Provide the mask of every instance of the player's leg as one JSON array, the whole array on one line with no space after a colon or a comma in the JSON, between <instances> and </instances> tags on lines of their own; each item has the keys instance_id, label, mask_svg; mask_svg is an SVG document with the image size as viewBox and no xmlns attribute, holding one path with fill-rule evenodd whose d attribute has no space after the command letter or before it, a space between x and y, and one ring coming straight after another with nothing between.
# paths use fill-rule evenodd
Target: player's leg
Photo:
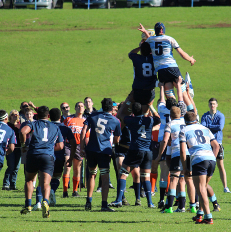
<instances>
[{"instance_id":1,"label":"player's leg","mask_svg":"<svg viewBox=\"0 0 231 232\"><path fill-rule=\"evenodd\" d=\"M72 196L76 197L79 196L78 192L77 192L80 180L81 168L82 160L79 160L74 157L73 160L73 191Z\"/></svg>"},{"instance_id":2,"label":"player's leg","mask_svg":"<svg viewBox=\"0 0 231 232\"><path fill-rule=\"evenodd\" d=\"M207 193L210 201L212 202L214 209L213 211L215 211L219 212L221 210L220 206L217 201L217 199L212 187L208 184L207 185Z\"/></svg>"},{"instance_id":3,"label":"player's leg","mask_svg":"<svg viewBox=\"0 0 231 232\"><path fill-rule=\"evenodd\" d=\"M179 200L178 208L173 212L185 212L185 200L186 196L185 187L185 183L184 174L183 176L182 171L179 177L178 188L179 186L178 198L178 202Z\"/></svg>"},{"instance_id":4,"label":"player's leg","mask_svg":"<svg viewBox=\"0 0 231 232\"><path fill-rule=\"evenodd\" d=\"M63 178L63 198L69 197L68 196L68 186L70 179L70 175L71 167L68 167L67 165L67 161L70 157L70 148L65 146L65 161L64 165Z\"/></svg>"}]
</instances>

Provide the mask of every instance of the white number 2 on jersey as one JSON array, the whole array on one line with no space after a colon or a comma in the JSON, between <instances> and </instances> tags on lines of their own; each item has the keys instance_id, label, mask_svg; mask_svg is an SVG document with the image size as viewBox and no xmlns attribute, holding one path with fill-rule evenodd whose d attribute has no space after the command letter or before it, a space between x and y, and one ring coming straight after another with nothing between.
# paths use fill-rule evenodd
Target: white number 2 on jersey
<instances>
[{"instance_id":1,"label":"white number 2 on jersey","mask_svg":"<svg viewBox=\"0 0 231 232\"><path fill-rule=\"evenodd\" d=\"M44 128L43 130L44 132L44 136L42 140L43 141L47 142L48 140L47 136L48 138L48 128Z\"/></svg>"},{"instance_id":2,"label":"white number 2 on jersey","mask_svg":"<svg viewBox=\"0 0 231 232\"><path fill-rule=\"evenodd\" d=\"M152 75L152 64L148 63L143 63L142 66L143 72L143 76L146 77L151 77Z\"/></svg>"},{"instance_id":3,"label":"white number 2 on jersey","mask_svg":"<svg viewBox=\"0 0 231 232\"><path fill-rule=\"evenodd\" d=\"M100 134L103 134L105 130L105 126L107 124L108 120L103 119L99 118L97 122L97 128L95 128L95 131ZM103 125L104 123L105 125Z\"/></svg>"},{"instance_id":4,"label":"white number 2 on jersey","mask_svg":"<svg viewBox=\"0 0 231 232\"><path fill-rule=\"evenodd\" d=\"M137 133L141 135L141 138L146 138L146 136L145 125L142 125L137 132Z\"/></svg>"},{"instance_id":5,"label":"white number 2 on jersey","mask_svg":"<svg viewBox=\"0 0 231 232\"><path fill-rule=\"evenodd\" d=\"M5 136L6 132L5 130L0 129L0 142L1 144Z\"/></svg>"}]
</instances>

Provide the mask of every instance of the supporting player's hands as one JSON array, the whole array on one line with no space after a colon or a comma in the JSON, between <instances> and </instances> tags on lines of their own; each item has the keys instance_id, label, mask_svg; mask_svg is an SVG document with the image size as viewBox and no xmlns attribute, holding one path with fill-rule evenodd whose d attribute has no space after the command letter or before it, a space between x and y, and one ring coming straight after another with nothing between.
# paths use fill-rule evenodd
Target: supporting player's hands
<instances>
[{"instance_id":1,"label":"supporting player's hands","mask_svg":"<svg viewBox=\"0 0 231 232\"><path fill-rule=\"evenodd\" d=\"M192 176L190 170L189 171L186 167L183 171L185 176L191 177Z\"/></svg>"},{"instance_id":2,"label":"supporting player's hands","mask_svg":"<svg viewBox=\"0 0 231 232\"><path fill-rule=\"evenodd\" d=\"M163 82L159 82L158 85L159 89L160 88L165 85L164 84Z\"/></svg>"},{"instance_id":3,"label":"supporting player's hands","mask_svg":"<svg viewBox=\"0 0 231 232\"><path fill-rule=\"evenodd\" d=\"M196 61L193 57L194 56L189 57L191 58L190 61L192 67L194 65Z\"/></svg>"},{"instance_id":4,"label":"supporting player's hands","mask_svg":"<svg viewBox=\"0 0 231 232\"><path fill-rule=\"evenodd\" d=\"M66 162L66 166L69 167L73 166L72 165L72 159L70 157Z\"/></svg>"}]
</instances>

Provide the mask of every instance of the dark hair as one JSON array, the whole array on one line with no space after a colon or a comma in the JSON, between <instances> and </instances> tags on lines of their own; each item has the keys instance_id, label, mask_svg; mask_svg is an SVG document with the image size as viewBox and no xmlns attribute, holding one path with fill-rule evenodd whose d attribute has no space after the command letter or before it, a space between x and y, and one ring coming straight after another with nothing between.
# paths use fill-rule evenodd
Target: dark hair
<instances>
[{"instance_id":1,"label":"dark hair","mask_svg":"<svg viewBox=\"0 0 231 232\"><path fill-rule=\"evenodd\" d=\"M168 98L166 101L166 107L169 111L170 110L172 106L177 106L177 102L176 99L171 97L172 98Z\"/></svg>"},{"instance_id":2,"label":"dark hair","mask_svg":"<svg viewBox=\"0 0 231 232\"><path fill-rule=\"evenodd\" d=\"M85 97L84 101L85 103L85 100L89 98L89 100L90 98L92 102L93 102L92 98L88 97Z\"/></svg>"},{"instance_id":3,"label":"dark hair","mask_svg":"<svg viewBox=\"0 0 231 232\"><path fill-rule=\"evenodd\" d=\"M112 105L113 103L111 98L104 98L101 102L103 111L108 112L112 111Z\"/></svg>"},{"instance_id":4,"label":"dark hair","mask_svg":"<svg viewBox=\"0 0 231 232\"><path fill-rule=\"evenodd\" d=\"M193 112L188 112L184 115L185 123L188 124L189 124L197 120L197 117L195 113Z\"/></svg>"},{"instance_id":5,"label":"dark hair","mask_svg":"<svg viewBox=\"0 0 231 232\"><path fill-rule=\"evenodd\" d=\"M141 44L140 50L141 48L141 54L144 56L149 56L151 53L152 52L149 44L150 43L144 42Z\"/></svg>"},{"instance_id":6,"label":"dark hair","mask_svg":"<svg viewBox=\"0 0 231 232\"><path fill-rule=\"evenodd\" d=\"M49 108L46 106L40 106L38 109L37 113L38 119L44 119L48 117L49 113Z\"/></svg>"},{"instance_id":7,"label":"dark hair","mask_svg":"<svg viewBox=\"0 0 231 232\"><path fill-rule=\"evenodd\" d=\"M24 112L25 112L25 114L28 112L33 112L34 113L33 109L29 107L27 107Z\"/></svg>"},{"instance_id":8,"label":"dark hair","mask_svg":"<svg viewBox=\"0 0 231 232\"><path fill-rule=\"evenodd\" d=\"M6 118L7 114L7 112L5 110L1 109L0 112L0 121L2 121Z\"/></svg>"},{"instance_id":9,"label":"dark hair","mask_svg":"<svg viewBox=\"0 0 231 232\"><path fill-rule=\"evenodd\" d=\"M58 121L60 119L61 115L61 111L57 108L52 108L49 112L50 117L51 121Z\"/></svg>"},{"instance_id":10,"label":"dark hair","mask_svg":"<svg viewBox=\"0 0 231 232\"><path fill-rule=\"evenodd\" d=\"M80 103L84 104L84 103L80 101L75 104L75 109Z\"/></svg>"},{"instance_id":11,"label":"dark hair","mask_svg":"<svg viewBox=\"0 0 231 232\"><path fill-rule=\"evenodd\" d=\"M180 118L181 114L181 109L180 108L176 106L172 106L171 110L170 111L170 115L173 119Z\"/></svg>"},{"instance_id":12,"label":"dark hair","mask_svg":"<svg viewBox=\"0 0 231 232\"><path fill-rule=\"evenodd\" d=\"M211 101L216 101L218 103L216 98L210 98L209 100L209 104Z\"/></svg>"},{"instance_id":13,"label":"dark hair","mask_svg":"<svg viewBox=\"0 0 231 232\"><path fill-rule=\"evenodd\" d=\"M133 103L132 107L132 111L135 116L142 115L142 105L138 102L134 102L136 103Z\"/></svg>"}]
</instances>

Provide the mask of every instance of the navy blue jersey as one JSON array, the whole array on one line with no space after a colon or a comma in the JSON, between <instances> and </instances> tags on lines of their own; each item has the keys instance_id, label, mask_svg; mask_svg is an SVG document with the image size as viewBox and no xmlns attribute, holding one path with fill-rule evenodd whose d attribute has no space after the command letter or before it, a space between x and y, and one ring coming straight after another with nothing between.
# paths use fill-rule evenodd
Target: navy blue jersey
<instances>
[{"instance_id":1,"label":"navy blue jersey","mask_svg":"<svg viewBox=\"0 0 231 232\"><path fill-rule=\"evenodd\" d=\"M130 131L127 126L124 126L124 127L122 131L122 135L121 135L119 144L124 144L122 145L130 146L131 139L131 135Z\"/></svg>"},{"instance_id":2,"label":"navy blue jersey","mask_svg":"<svg viewBox=\"0 0 231 232\"><path fill-rule=\"evenodd\" d=\"M109 113L105 112L95 112L91 114L90 114L84 123L85 124L90 128L90 136L88 144L86 147L86 150L92 151L100 153L112 155L112 141L110 141L112 135L116 136L120 136L121 134L120 121Z\"/></svg>"},{"instance_id":3,"label":"navy blue jersey","mask_svg":"<svg viewBox=\"0 0 231 232\"><path fill-rule=\"evenodd\" d=\"M63 124L64 123L56 122L51 122L53 123L57 126L58 126L60 130L64 140L64 145L66 145L66 142L71 140L72 139L76 140L75 139L75 138L73 134L71 129ZM65 152L65 148L61 149L63 150L57 151L54 152L56 159L63 160L65 160L65 155L64 157Z\"/></svg>"},{"instance_id":4,"label":"navy blue jersey","mask_svg":"<svg viewBox=\"0 0 231 232\"><path fill-rule=\"evenodd\" d=\"M131 150L135 150L150 151L150 148L152 136L152 130L153 126L158 124L160 121L159 119L150 117L144 117L142 114L141 116L137 116L135 117L131 116L127 116L124 118L124 122L127 126L129 129L131 133L131 143L129 149Z\"/></svg>"},{"instance_id":5,"label":"navy blue jersey","mask_svg":"<svg viewBox=\"0 0 231 232\"><path fill-rule=\"evenodd\" d=\"M14 132L12 128L11 128L6 124L4 122L0 121L0 163L3 163L4 159L5 151L8 144L17 144L16 137Z\"/></svg>"},{"instance_id":6,"label":"navy blue jersey","mask_svg":"<svg viewBox=\"0 0 231 232\"><path fill-rule=\"evenodd\" d=\"M154 68L153 59L151 53L150 55L146 57L146 56L139 55L135 53L130 53L128 57L132 60L134 68L134 79L132 87L132 89L154 89L157 78L156 74L155 76L154 73Z\"/></svg>"},{"instance_id":7,"label":"navy blue jersey","mask_svg":"<svg viewBox=\"0 0 231 232\"><path fill-rule=\"evenodd\" d=\"M48 120L37 120L39 121L34 121L27 124L31 129L32 131L31 142L30 140L28 155L31 154L44 154L53 156L55 160L54 151L54 146L56 142L58 143L63 142L63 138L59 128Z\"/></svg>"}]
</instances>

